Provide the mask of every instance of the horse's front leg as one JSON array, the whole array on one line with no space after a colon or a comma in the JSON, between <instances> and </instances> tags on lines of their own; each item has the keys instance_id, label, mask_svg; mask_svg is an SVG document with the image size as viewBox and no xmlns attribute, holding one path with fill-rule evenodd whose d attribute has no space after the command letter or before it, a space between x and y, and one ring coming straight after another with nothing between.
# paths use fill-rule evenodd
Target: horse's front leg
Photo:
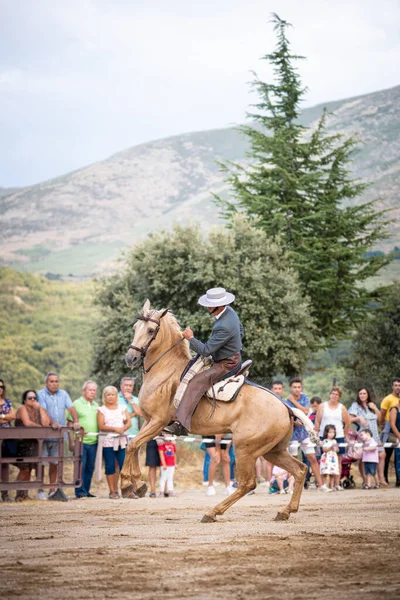
<instances>
[{"instance_id":1,"label":"horse's front leg","mask_svg":"<svg viewBox=\"0 0 400 600\"><path fill-rule=\"evenodd\" d=\"M138 457L139 448L144 444L159 434L166 422L158 420L150 420L141 430L129 443L126 450L126 454L124 464L120 474L121 480L121 493L123 498L133 498L136 496L143 497L146 493L147 489L147 485L142 479Z\"/></svg>"}]
</instances>

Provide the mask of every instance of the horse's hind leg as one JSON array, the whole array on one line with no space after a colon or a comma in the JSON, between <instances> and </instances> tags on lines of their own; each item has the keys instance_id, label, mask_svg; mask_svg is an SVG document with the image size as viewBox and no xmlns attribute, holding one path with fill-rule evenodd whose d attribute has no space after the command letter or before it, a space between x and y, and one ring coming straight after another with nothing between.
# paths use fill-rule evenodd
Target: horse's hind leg
<instances>
[{"instance_id":1,"label":"horse's hind leg","mask_svg":"<svg viewBox=\"0 0 400 600\"><path fill-rule=\"evenodd\" d=\"M289 454L285 447L281 449L277 448L263 455L265 459L277 466L288 471L295 479L294 487L289 504L281 511L277 513L275 520L287 520L292 512L297 512L300 504L300 500L307 471L307 467L302 463Z\"/></svg>"},{"instance_id":2,"label":"horse's hind leg","mask_svg":"<svg viewBox=\"0 0 400 600\"><path fill-rule=\"evenodd\" d=\"M238 485L237 490L203 516L201 522L216 522L216 515L221 515L236 502L256 487L255 474L255 468L256 458L241 450L239 446L235 446L236 465Z\"/></svg>"}]
</instances>

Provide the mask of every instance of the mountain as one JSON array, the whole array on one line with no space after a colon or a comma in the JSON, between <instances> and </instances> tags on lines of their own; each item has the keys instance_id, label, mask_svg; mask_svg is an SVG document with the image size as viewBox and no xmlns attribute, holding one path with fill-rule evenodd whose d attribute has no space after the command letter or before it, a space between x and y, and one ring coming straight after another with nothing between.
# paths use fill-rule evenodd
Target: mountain
<instances>
[{"instance_id":1,"label":"mountain","mask_svg":"<svg viewBox=\"0 0 400 600\"><path fill-rule=\"evenodd\" d=\"M104 270L117 255L120 249L141 239L151 231L169 227L175 221L183 223L198 219L203 229L218 221L218 214L210 193L228 194L228 190L216 162L221 160L246 161L247 140L233 128L184 134L139 145L123 151L90 166L34 186L11 190L0 188L0 234L3 264L26 270L67 274L90 274ZM354 161L354 176L374 183L357 203L380 197L380 206L394 209L392 215L396 221L391 227L391 237L380 247L387 250L400 240L399 203L397 197L400 187L400 114L397 108L400 102L400 86L389 89L324 105L332 113L328 122L329 132L358 133L362 143ZM303 124L314 127L322 112L324 104L303 110L301 118Z\"/></svg>"}]
</instances>

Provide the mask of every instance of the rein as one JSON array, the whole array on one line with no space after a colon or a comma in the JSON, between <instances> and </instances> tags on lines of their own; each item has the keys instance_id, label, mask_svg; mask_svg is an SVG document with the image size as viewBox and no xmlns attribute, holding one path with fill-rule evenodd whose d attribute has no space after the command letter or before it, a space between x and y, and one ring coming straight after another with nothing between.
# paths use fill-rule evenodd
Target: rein
<instances>
[{"instance_id":1,"label":"rein","mask_svg":"<svg viewBox=\"0 0 400 600\"><path fill-rule=\"evenodd\" d=\"M150 321L156 323L157 326L152 336L149 341L145 346L141 348L131 345L127 348L135 350L141 353L142 357L142 370L145 375L167 354L178 345L183 342L185 338L181 338L168 349L161 354L150 366L149 368L145 369L144 364L144 359L152 342L155 340L160 329L161 324L161 320L165 315L168 311L168 308L160 315L160 320L156 320L150 317L138 316L138 320L142 320L146 322Z\"/></svg>"}]
</instances>

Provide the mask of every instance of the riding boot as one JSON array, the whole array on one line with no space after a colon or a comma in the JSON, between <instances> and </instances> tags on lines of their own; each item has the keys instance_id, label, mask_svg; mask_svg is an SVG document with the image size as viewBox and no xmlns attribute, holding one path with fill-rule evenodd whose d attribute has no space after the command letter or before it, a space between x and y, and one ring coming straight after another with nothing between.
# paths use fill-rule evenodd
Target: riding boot
<instances>
[{"instance_id":1,"label":"riding boot","mask_svg":"<svg viewBox=\"0 0 400 600\"><path fill-rule=\"evenodd\" d=\"M5 502L12 502L12 500L8 493L8 491L2 491L1 493L2 501Z\"/></svg>"},{"instance_id":2,"label":"riding boot","mask_svg":"<svg viewBox=\"0 0 400 600\"><path fill-rule=\"evenodd\" d=\"M178 422L171 422L169 425L163 428L163 431L171 435L177 436L187 436L188 432L182 424Z\"/></svg>"}]
</instances>

